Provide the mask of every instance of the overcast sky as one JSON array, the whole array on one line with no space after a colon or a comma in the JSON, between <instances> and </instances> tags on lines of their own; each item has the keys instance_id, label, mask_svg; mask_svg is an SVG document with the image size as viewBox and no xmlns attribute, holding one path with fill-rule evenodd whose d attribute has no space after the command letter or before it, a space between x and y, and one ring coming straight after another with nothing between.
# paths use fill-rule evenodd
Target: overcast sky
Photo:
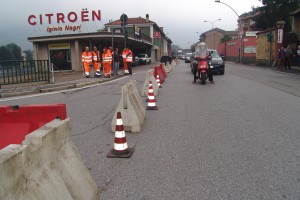
<instances>
[{"instance_id":1,"label":"overcast sky","mask_svg":"<svg viewBox=\"0 0 300 200\"><path fill-rule=\"evenodd\" d=\"M205 20L213 22L219 18L223 20L214 23L214 27L229 31L237 29L237 16L230 8L223 4L214 2L216 0L124 0L44 0L40 1L36 0L9 0L7 1L1 0L0 15L0 45L4 45L13 42L20 46L24 50L28 48L32 48L32 44L27 41L28 37L45 35L46 24L42 26L30 26L27 21L29 15L35 15L51 13L62 13L67 14L72 11L79 13L84 8L90 10L101 10L102 18L101 22L93 23L91 22L85 23L84 31L92 32L93 30L102 28L110 20L118 20L123 12L129 17L141 17L145 18L146 14L149 14L151 20L157 23L157 26L164 27L164 31L174 43L182 48L189 48L191 44L198 40L200 34L211 29L212 24L203 21ZM239 15L252 10L252 6L257 7L263 5L259 0L220 0L231 6Z\"/></svg>"}]
</instances>

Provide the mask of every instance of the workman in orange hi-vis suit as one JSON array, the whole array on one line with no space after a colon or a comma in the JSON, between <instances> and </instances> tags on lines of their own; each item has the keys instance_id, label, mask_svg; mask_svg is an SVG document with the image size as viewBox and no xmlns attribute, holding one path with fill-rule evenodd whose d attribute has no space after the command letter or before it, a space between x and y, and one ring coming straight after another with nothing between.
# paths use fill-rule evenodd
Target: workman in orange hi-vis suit
<instances>
[{"instance_id":1,"label":"workman in orange hi-vis suit","mask_svg":"<svg viewBox=\"0 0 300 200\"><path fill-rule=\"evenodd\" d=\"M133 54L131 50L129 48L128 51L126 58L127 65L129 73L129 75L132 75L132 68L133 58Z\"/></svg>"},{"instance_id":2,"label":"workman in orange hi-vis suit","mask_svg":"<svg viewBox=\"0 0 300 200\"><path fill-rule=\"evenodd\" d=\"M123 63L124 73L125 75L129 74L128 65L127 60L127 56L129 52L129 49L128 48L124 48L123 52L122 53Z\"/></svg>"},{"instance_id":3,"label":"workman in orange hi-vis suit","mask_svg":"<svg viewBox=\"0 0 300 200\"><path fill-rule=\"evenodd\" d=\"M103 50L102 59L103 66L104 76L108 78L111 76L111 67L112 59L112 55L110 51L108 49L104 48Z\"/></svg>"},{"instance_id":4,"label":"workman in orange hi-vis suit","mask_svg":"<svg viewBox=\"0 0 300 200\"><path fill-rule=\"evenodd\" d=\"M92 65L92 54L89 50L89 47L87 46L86 45L85 50L82 54L82 66L84 67L85 77L88 78L89 78L90 68L91 63Z\"/></svg>"},{"instance_id":5,"label":"workman in orange hi-vis suit","mask_svg":"<svg viewBox=\"0 0 300 200\"><path fill-rule=\"evenodd\" d=\"M96 46L93 47L92 56L92 61L95 72L95 75L96 77L100 77L101 76L100 69L100 53L97 48Z\"/></svg>"}]
</instances>

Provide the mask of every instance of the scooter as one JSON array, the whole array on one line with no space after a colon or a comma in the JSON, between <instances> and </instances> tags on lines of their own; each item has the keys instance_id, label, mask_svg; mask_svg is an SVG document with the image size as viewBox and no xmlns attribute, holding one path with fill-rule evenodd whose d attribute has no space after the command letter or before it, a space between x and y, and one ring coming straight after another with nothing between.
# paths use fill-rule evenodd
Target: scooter
<instances>
[{"instance_id":1,"label":"scooter","mask_svg":"<svg viewBox=\"0 0 300 200\"><path fill-rule=\"evenodd\" d=\"M200 80L202 85L205 85L206 83L206 79L207 81L208 75L209 65L208 60L212 58L211 57L206 55L202 55L198 57L198 77Z\"/></svg>"}]
</instances>

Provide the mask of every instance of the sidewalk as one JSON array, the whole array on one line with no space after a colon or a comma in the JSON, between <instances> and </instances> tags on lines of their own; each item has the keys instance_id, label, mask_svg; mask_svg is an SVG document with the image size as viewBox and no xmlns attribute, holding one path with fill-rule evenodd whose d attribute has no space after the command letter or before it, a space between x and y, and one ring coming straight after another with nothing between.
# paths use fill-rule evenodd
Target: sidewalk
<instances>
[{"instance_id":1,"label":"sidewalk","mask_svg":"<svg viewBox=\"0 0 300 200\"><path fill-rule=\"evenodd\" d=\"M5 85L1 86L0 93L0 98L1 98L26 95L38 93L48 92L67 89L74 88L82 87L88 85L95 84L108 81L124 76L124 74L120 72L118 76L113 76L110 78L87 78L83 77L83 73L79 71L70 71L66 72L54 72L54 84L53 81L53 77L50 73L50 83L44 82L38 82L19 84Z\"/></svg>"},{"instance_id":2,"label":"sidewalk","mask_svg":"<svg viewBox=\"0 0 300 200\"><path fill-rule=\"evenodd\" d=\"M287 70L280 71L277 66L273 67L274 66L262 66L254 64L241 64L242 65L243 65L251 67L255 67L264 69L269 70L276 71L280 73L285 73L297 75L300 75L300 67L295 66L291 66L291 70L285 69ZM225 61L225 62L233 64L240 64L240 63L231 62L229 61Z\"/></svg>"}]
</instances>

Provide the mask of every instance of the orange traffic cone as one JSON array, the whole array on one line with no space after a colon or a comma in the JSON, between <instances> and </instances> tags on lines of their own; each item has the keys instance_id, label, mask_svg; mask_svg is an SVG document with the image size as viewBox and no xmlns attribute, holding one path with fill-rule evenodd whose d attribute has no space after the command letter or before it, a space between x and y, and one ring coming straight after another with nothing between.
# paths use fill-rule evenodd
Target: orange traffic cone
<instances>
[{"instance_id":1,"label":"orange traffic cone","mask_svg":"<svg viewBox=\"0 0 300 200\"><path fill-rule=\"evenodd\" d=\"M114 143L114 148L110 150L108 154L107 153L107 157L112 158L130 158L132 155L134 151L134 149L132 148L128 148L127 142L126 138L123 124L121 114L121 112L117 112L117 116L116 127Z\"/></svg>"},{"instance_id":2,"label":"orange traffic cone","mask_svg":"<svg viewBox=\"0 0 300 200\"><path fill-rule=\"evenodd\" d=\"M149 82L148 96L146 100L146 102L149 102L149 99L153 99L156 103L156 100L154 98L154 92L152 84L152 81Z\"/></svg>"},{"instance_id":3,"label":"orange traffic cone","mask_svg":"<svg viewBox=\"0 0 300 200\"><path fill-rule=\"evenodd\" d=\"M160 78L158 74L156 77L156 81L160 89L161 88L162 88L160 81Z\"/></svg>"},{"instance_id":4,"label":"orange traffic cone","mask_svg":"<svg viewBox=\"0 0 300 200\"><path fill-rule=\"evenodd\" d=\"M148 101L148 105L146 109L147 110L158 110L158 108L155 103L156 102L153 91L152 83L150 80L149 85L148 96L147 103Z\"/></svg>"}]
</instances>

